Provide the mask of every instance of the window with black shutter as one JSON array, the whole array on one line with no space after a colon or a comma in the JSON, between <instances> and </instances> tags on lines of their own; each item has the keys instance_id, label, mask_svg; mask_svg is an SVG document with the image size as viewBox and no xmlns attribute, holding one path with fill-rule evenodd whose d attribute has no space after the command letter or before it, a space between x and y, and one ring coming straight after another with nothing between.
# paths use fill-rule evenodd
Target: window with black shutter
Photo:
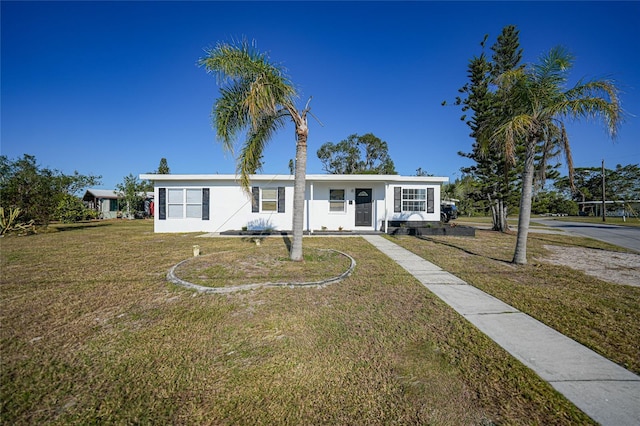
<instances>
[{"instance_id":1,"label":"window with black shutter","mask_svg":"<svg viewBox=\"0 0 640 426\"><path fill-rule=\"evenodd\" d=\"M402 211L402 188L400 187L394 187L394 212L397 213L401 213Z\"/></svg>"},{"instance_id":2,"label":"window with black shutter","mask_svg":"<svg viewBox=\"0 0 640 426\"><path fill-rule=\"evenodd\" d=\"M432 188L427 188L427 213L434 213L434 189Z\"/></svg>"},{"instance_id":3,"label":"window with black shutter","mask_svg":"<svg viewBox=\"0 0 640 426\"><path fill-rule=\"evenodd\" d=\"M277 209L278 213L284 213L285 211L285 188L283 187L278 187L278 207Z\"/></svg>"},{"instance_id":4,"label":"window with black shutter","mask_svg":"<svg viewBox=\"0 0 640 426\"><path fill-rule=\"evenodd\" d=\"M159 220L166 220L166 188L159 188L159 202L157 207L158 209Z\"/></svg>"},{"instance_id":5,"label":"window with black shutter","mask_svg":"<svg viewBox=\"0 0 640 426\"><path fill-rule=\"evenodd\" d=\"M285 187L267 187L263 188L257 187L252 187L252 212L255 213L261 212L266 213L270 212L285 213Z\"/></svg>"},{"instance_id":6,"label":"window with black shutter","mask_svg":"<svg viewBox=\"0 0 640 426\"><path fill-rule=\"evenodd\" d=\"M252 187L252 212L255 213L259 212L259 202L260 192L259 187Z\"/></svg>"},{"instance_id":7,"label":"window with black shutter","mask_svg":"<svg viewBox=\"0 0 640 426\"><path fill-rule=\"evenodd\" d=\"M209 209L210 199L210 189L208 188L203 188L202 191L202 220L209 220L209 213L210 207Z\"/></svg>"}]
</instances>

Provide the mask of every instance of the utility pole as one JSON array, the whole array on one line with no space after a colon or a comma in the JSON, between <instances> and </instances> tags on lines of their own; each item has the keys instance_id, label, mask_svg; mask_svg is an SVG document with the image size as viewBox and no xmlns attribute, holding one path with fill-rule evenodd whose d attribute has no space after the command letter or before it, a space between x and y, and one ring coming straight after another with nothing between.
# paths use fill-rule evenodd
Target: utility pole
<instances>
[{"instance_id":1,"label":"utility pole","mask_svg":"<svg viewBox=\"0 0 640 426\"><path fill-rule=\"evenodd\" d=\"M602 221L605 222L606 220L606 206L605 185L605 173L604 158L602 161Z\"/></svg>"}]
</instances>

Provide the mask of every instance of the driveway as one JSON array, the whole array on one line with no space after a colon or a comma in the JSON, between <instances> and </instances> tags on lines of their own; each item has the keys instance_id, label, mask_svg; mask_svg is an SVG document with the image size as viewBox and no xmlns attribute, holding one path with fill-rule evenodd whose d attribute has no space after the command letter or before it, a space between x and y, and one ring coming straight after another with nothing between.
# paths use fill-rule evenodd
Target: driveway
<instances>
[{"instance_id":1,"label":"driveway","mask_svg":"<svg viewBox=\"0 0 640 426\"><path fill-rule=\"evenodd\" d=\"M622 247L633 250L640 253L640 227L630 227L611 225L604 223L600 224L590 223L582 223L558 220L547 218L532 218L531 222L542 224L550 227L559 228L567 232L596 239Z\"/></svg>"}]
</instances>

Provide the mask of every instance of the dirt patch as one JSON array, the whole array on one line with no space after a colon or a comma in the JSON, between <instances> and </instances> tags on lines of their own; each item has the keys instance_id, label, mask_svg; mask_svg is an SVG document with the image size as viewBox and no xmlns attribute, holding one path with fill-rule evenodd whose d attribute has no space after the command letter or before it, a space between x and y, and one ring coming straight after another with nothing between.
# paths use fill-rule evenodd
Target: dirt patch
<instances>
[{"instance_id":1,"label":"dirt patch","mask_svg":"<svg viewBox=\"0 0 640 426\"><path fill-rule=\"evenodd\" d=\"M629 253L614 252L610 251L575 247L563 247L559 246L545 245L545 249L549 250L551 254L543 260L553 264L567 266L584 272L589 275L596 277L607 282L635 286L640 286L640 255Z\"/></svg>"}]
</instances>

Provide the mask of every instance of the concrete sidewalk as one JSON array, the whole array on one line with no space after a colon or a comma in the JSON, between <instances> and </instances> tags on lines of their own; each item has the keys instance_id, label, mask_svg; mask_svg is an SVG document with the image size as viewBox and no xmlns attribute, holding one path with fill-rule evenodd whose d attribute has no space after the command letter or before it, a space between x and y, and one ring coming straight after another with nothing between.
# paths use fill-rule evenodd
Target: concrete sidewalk
<instances>
[{"instance_id":1,"label":"concrete sidewalk","mask_svg":"<svg viewBox=\"0 0 640 426\"><path fill-rule=\"evenodd\" d=\"M404 268L431 291L516 358L530 368L589 416L600 424L616 426L631 425L640 426L640 377L632 373L527 315L470 285L451 274L381 236L368 235L362 237Z\"/></svg>"}]
</instances>

